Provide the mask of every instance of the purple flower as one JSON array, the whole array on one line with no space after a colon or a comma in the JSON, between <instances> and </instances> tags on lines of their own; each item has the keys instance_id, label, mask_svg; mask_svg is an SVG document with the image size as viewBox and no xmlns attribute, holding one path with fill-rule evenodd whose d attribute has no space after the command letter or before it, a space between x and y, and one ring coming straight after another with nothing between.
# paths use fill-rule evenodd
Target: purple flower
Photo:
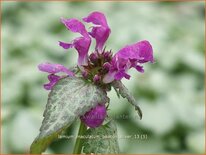
<instances>
[{"instance_id":1,"label":"purple flower","mask_svg":"<svg viewBox=\"0 0 206 155\"><path fill-rule=\"evenodd\" d=\"M61 72L66 73L66 76L75 76L75 74L71 71L62 65L60 64L59 64L43 63L41 64L39 64L38 67L40 71L50 73L48 76L49 83L45 84L44 83L44 88L47 90L51 90L52 88L56 83L57 82L63 77L55 75L57 73Z\"/></svg>"},{"instance_id":2,"label":"purple flower","mask_svg":"<svg viewBox=\"0 0 206 155\"><path fill-rule=\"evenodd\" d=\"M81 34L82 36L83 37L79 37L73 40L72 43L67 43L59 41L59 45L63 47L64 49L75 48L78 52L79 55L78 60L78 66L83 70L82 66L87 65L88 63L88 53L91 42L91 38L90 38L88 33L85 28L85 27L81 22L76 19L63 19L62 17L61 21L67 28L69 30L73 32L77 32Z\"/></svg>"},{"instance_id":3,"label":"purple flower","mask_svg":"<svg viewBox=\"0 0 206 155\"><path fill-rule=\"evenodd\" d=\"M105 104L98 104L97 106L89 111L83 116L80 117L83 122L89 127L94 128L99 127L103 122L106 116L107 115L106 110Z\"/></svg>"},{"instance_id":4,"label":"purple flower","mask_svg":"<svg viewBox=\"0 0 206 155\"><path fill-rule=\"evenodd\" d=\"M141 41L134 44L125 46L125 47L121 49L115 54L110 63L110 65L109 72L104 76L103 81L105 83L109 83L113 81L114 80L121 80L124 76L126 79L130 79L130 75L127 74L127 72L130 68L134 68L138 71L142 73L144 72L144 70L142 64L148 62L154 62L153 55L153 50L151 44L147 41Z\"/></svg>"},{"instance_id":5,"label":"purple flower","mask_svg":"<svg viewBox=\"0 0 206 155\"><path fill-rule=\"evenodd\" d=\"M96 42L96 47L95 49L100 53L102 53L102 50L104 45L110 34L110 32L111 32L106 20L106 19L103 13L99 12L92 12L92 13L87 16L88 17L83 18L83 22L84 21L88 23L90 23L90 22L98 26L93 26L92 30L89 34L94 38L95 38Z\"/></svg>"}]
</instances>

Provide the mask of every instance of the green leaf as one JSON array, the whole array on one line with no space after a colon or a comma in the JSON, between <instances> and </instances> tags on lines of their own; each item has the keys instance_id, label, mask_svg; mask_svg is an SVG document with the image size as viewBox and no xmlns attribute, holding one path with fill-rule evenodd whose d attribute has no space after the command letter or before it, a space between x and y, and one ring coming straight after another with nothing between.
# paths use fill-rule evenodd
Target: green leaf
<instances>
[{"instance_id":1,"label":"green leaf","mask_svg":"<svg viewBox=\"0 0 206 155\"><path fill-rule=\"evenodd\" d=\"M104 154L116 154L120 153L118 142L117 132L117 128L115 123L114 121L110 121L110 122L97 128L92 128L88 129L86 133L84 135L85 137L83 145L83 153L90 154L92 153L97 154L97 153Z\"/></svg>"},{"instance_id":2,"label":"green leaf","mask_svg":"<svg viewBox=\"0 0 206 155\"><path fill-rule=\"evenodd\" d=\"M67 77L60 80L53 88L49 94L47 105L43 115L44 119L42 123L38 137L35 139L30 148L30 153L39 154L45 151L47 147L53 140L57 138L59 134L72 124L75 119L84 114L99 103L107 103L108 99L105 91L98 87L90 83L86 83L82 78L71 77Z\"/></svg>"},{"instance_id":3,"label":"green leaf","mask_svg":"<svg viewBox=\"0 0 206 155\"><path fill-rule=\"evenodd\" d=\"M137 109L138 114L141 120L142 118L142 112L137 102L133 96L123 84L121 81L116 81L112 82L112 85L117 92L124 98L127 98L128 102L132 104L135 108L136 111Z\"/></svg>"}]
</instances>

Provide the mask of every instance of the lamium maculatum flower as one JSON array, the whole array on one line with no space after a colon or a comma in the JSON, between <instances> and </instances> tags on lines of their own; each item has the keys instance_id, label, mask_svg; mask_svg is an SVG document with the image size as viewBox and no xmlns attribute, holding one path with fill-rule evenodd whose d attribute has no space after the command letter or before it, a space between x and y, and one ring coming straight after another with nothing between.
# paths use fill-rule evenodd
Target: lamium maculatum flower
<instances>
[{"instance_id":1,"label":"lamium maculatum flower","mask_svg":"<svg viewBox=\"0 0 206 155\"><path fill-rule=\"evenodd\" d=\"M83 23L77 19L72 18L70 19L61 18L61 22L66 26L66 28L72 32L81 34L79 35L81 36L68 43L59 40L59 45L65 49L75 48L78 53L78 58L77 62L78 70L81 74L77 73L83 78L89 82L93 83L106 91L110 91L111 83L114 81L119 81L123 78L130 79L130 75L128 74L128 70L132 68L136 69L138 72L143 73L144 71L143 64L149 62L154 63L153 52L151 44L146 40L141 41L131 44L127 45L119 50L113 55L111 50L105 50L105 44L111 32L108 24L106 18L103 13L99 12L93 12L87 16L83 18L83 22L95 24L88 33ZM49 73L48 78L50 83L44 84L44 89L51 90L54 85L62 78L66 76L77 76L76 74L62 65L58 64L43 63L38 66L41 71ZM85 113L85 115L81 116L81 120L88 126L94 128L100 126L103 122L107 114L106 110L105 103L96 105L96 107ZM92 38L95 39L96 43L95 49L89 50L91 44ZM56 75L61 72L66 75Z\"/></svg>"},{"instance_id":2,"label":"lamium maculatum flower","mask_svg":"<svg viewBox=\"0 0 206 155\"><path fill-rule=\"evenodd\" d=\"M63 77L65 76L59 76L54 74L61 72L66 73L67 76L74 76L75 74L71 71L62 65L60 64L59 64L43 63L39 65L38 66L38 67L40 71L50 73L48 76L49 82L50 83L44 84L44 88L48 90L51 90L52 88L56 83L57 82Z\"/></svg>"}]
</instances>

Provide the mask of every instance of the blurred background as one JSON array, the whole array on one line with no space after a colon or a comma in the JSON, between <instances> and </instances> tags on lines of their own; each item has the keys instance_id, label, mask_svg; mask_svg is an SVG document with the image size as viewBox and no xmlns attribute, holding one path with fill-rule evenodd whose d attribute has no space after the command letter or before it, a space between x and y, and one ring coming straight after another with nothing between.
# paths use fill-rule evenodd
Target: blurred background
<instances>
[{"instance_id":1,"label":"blurred background","mask_svg":"<svg viewBox=\"0 0 206 155\"><path fill-rule=\"evenodd\" d=\"M121 153L134 153L138 154L155 153L204 153L205 121L205 113L204 78L205 70L204 66L205 60L204 33L205 35L204 22L204 2L2 2L2 100L2 153L27 153L32 142L39 132L40 125L43 118L43 113L47 100L48 91L44 90L42 85L47 82L47 74L38 71L37 65L43 62L61 63L66 66L70 67L75 65L77 60L77 52L72 49L68 52L58 46L58 41L70 41L79 34L70 33L60 22L60 17L81 19L93 11L102 11L106 16L112 32L106 44L108 50L112 49L114 53L126 45L145 39L150 41L153 46L155 60L155 64L145 64L145 74L138 73L131 69L132 79L122 81L134 95L141 107L143 112L143 119L139 120L136 112L132 106L124 99L118 99L113 89L109 94L111 101L109 114L117 123L119 137L123 137L129 135L135 135L140 137L136 139L124 138L119 139ZM74 143L74 139L61 139L52 143L46 152L49 153L72 153ZM67 135L76 135L79 121L76 121L66 132Z\"/></svg>"}]
</instances>

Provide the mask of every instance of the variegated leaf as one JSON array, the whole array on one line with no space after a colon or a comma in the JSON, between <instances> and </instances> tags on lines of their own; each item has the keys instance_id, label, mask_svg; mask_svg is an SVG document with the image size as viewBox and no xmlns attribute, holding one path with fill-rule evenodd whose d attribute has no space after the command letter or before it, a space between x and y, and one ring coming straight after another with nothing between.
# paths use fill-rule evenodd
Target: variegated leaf
<instances>
[{"instance_id":1,"label":"variegated leaf","mask_svg":"<svg viewBox=\"0 0 206 155\"><path fill-rule=\"evenodd\" d=\"M82 78L72 77L67 77L60 80L53 88L49 94L47 105L43 115L44 117L41 128L40 129L40 133L37 137L32 144L30 149L30 153L38 154L42 153L53 140L58 137L60 133L72 124L75 119L84 114L99 103L107 103L108 99L105 91L98 87L90 83L86 83Z\"/></svg>"}]
</instances>

